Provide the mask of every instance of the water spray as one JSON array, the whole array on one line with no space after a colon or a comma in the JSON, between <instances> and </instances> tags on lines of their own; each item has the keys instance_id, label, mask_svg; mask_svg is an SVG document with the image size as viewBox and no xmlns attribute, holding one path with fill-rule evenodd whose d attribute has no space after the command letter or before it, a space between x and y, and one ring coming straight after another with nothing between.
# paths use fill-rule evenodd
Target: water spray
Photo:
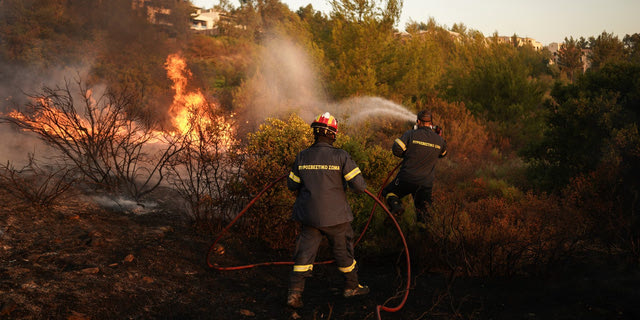
<instances>
[{"instance_id":1,"label":"water spray","mask_svg":"<svg viewBox=\"0 0 640 320\"><path fill-rule=\"evenodd\" d=\"M356 97L342 101L330 107L336 115L338 114L349 122L357 122L368 117L379 116L383 116L395 118L403 120L412 121L416 120L416 115L401 105L380 97Z\"/></svg>"}]
</instances>

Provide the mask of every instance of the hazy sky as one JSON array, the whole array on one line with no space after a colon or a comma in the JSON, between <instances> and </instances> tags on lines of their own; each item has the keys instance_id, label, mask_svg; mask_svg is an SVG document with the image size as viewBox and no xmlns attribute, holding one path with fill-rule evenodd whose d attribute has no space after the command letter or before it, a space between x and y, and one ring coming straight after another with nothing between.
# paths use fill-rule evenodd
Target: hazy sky
<instances>
[{"instance_id":1,"label":"hazy sky","mask_svg":"<svg viewBox=\"0 0 640 320\"><path fill-rule=\"evenodd\" d=\"M575 38L592 36L596 37L604 31L615 34L621 39L627 34L640 33L640 0L531 0L527 1L515 0L436 0L404 0L401 20L397 27L402 31L408 21L426 22L432 16L438 24L450 27L455 23L464 23L468 28L477 30L490 37L496 30L499 35L510 36L514 34L523 37L531 37L546 45L552 42L563 42L564 38L571 36ZM307 0L280 0L295 11L300 7L311 3L315 9L328 13L332 10L328 0L311 1ZM209 9L219 2L218 0L192 0L194 4ZM230 2L235 6L239 6L239 0Z\"/></svg>"}]
</instances>

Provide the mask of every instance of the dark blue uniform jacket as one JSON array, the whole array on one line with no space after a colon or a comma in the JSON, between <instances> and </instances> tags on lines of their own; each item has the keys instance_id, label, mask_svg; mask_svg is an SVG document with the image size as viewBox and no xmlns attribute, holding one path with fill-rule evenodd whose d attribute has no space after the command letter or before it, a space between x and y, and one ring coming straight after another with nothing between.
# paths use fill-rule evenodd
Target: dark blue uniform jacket
<instances>
[{"instance_id":1,"label":"dark blue uniform jacket","mask_svg":"<svg viewBox=\"0 0 640 320\"><path fill-rule=\"evenodd\" d=\"M418 129L406 131L401 138L396 139L392 147L392 151L395 156L403 158L403 162L397 177L402 182L407 182L428 187L432 187L435 176L434 172L437 159L446 156L446 143L443 138L428 127L419 127Z\"/></svg>"},{"instance_id":2,"label":"dark blue uniform jacket","mask_svg":"<svg viewBox=\"0 0 640 320\"><path fill-rule=\"evenodd\" d=\"M293 209L292 219L314 227L324 227L336 225L352 221L353 217L345 192L348 185L357 192L364 192L366 184L359 168L346 151L335 147L325 142L317 142L308 148L300 152L297 156L287 181L288 188L293 191L299 190Z\"/></svg>"}]
</instances>

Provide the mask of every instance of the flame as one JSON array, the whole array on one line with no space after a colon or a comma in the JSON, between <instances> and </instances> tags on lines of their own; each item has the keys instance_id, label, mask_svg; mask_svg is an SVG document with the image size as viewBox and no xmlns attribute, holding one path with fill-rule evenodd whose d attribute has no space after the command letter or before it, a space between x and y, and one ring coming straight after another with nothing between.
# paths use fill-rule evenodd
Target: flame
<instances>
[{"instance_id":1,"label":"flame","mask_svg":"<svg viewBox=\"0 0 640 320\"><path fill-rule=\"evenodd\" d=\"M79 117L75 118L70 118L68 114L58 109L51 106L51 101L43 97L37 97L32 99L36 105L44 106L41 108L37 108L35 113L29 116L17 110L13 110L8 113L8 117L18 120L34 131L44 132L52 136L56 136L70 141L79 139L92 133L93 128L87 120Z\"/></svg>"},{"instance_id":2,"label":"flame","mask_svg":"<svg viewBox=\"0 0 640 320\"><path fill-rule=\"evenodd\" d=\"M189 78L192 74L188 69L185 60L177 54L172 54L167 57L165 65L168 77L173 83L172 88L175 92L172 104L169 112L172 117L172 123L175 129L181 134L190 136L188 137L197 142L200 139L198 129L215 127L219 139L222 143L222 148L227 149L231 144L233 140L233 126L223 117L210 114L205 109L208 104L203 94L198 90L189 93L186 88Z\"/></svg>"},{"instance_id":3,"label":"flame","mask_svg":"<svg viewBox=\"0 0 640 320\"><path fill-rule=\"evenodd\" d=\"M208 144L214 139L219 150L228 150L234 141L234 129L230 121L215 112L215 105L207 102L200 90L192 91L187 91L187 84L191 73L187 68L186 61L176 54L168 55L165 65L168 77L173 83L172 88L175 92L169 112L174 130L167 133L177 136L187 137L192 142ZM25 130L40 132L69 141L76 141L84 139L97 133L104 128L100 122L99 116L90 121L77 114L71 113L61 109L46 97L36 97L34 101L35 108L33 114L26 114L16 110L11 111L7 116L23 124ZM161 137L163 132L153 130L149 142L154 143L162 143ZM92 90L88 89L85 93L85 97L93 107L98 103L93 96ZM119 127L114 134L126 136L131 133L124 127ZM112 105L105 105L105 110L97 111L101 114L110 114Z\"/></svg>"}]
</instances>

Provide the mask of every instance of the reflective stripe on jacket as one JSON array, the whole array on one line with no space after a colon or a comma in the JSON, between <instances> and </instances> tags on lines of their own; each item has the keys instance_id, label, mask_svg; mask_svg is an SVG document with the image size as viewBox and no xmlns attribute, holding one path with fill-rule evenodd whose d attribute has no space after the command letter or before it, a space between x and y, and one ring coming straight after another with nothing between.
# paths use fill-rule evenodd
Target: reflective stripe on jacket
<instances>
[{"instance_id":1,"label":"reflective stripe on jacket","mask_svg":"<svg viewBox=\"0 0 640 320\"><path fill-rule=\"evenodd\" d=\"M400 138L396 139L392 147L392 151L395 156L403 158L403 162L397 177L404 182L408 182L424 186L432 186L435 176L434 172L437 159L446 156L446 143L443 138L428 127L419 127L418 129L406 131Z\"/></svg>"},{"instance_id":2,"label":"reflective stripe on jacket","mask_svg":"<svg viewBox=\"0 0 640 320\"><path fill-rule=\"evenodd\" d=\"M365 191L366 184L359 168L346 151L335 147L325 142L317 142L308 148L300 152L297 156L287 181L288 188L293 191L299 190L293 209L292 218L305 224L316 227L326 227L352 221L353 217L345 192L348 185L358 193Z\"/></svg>"}]
</instances>

